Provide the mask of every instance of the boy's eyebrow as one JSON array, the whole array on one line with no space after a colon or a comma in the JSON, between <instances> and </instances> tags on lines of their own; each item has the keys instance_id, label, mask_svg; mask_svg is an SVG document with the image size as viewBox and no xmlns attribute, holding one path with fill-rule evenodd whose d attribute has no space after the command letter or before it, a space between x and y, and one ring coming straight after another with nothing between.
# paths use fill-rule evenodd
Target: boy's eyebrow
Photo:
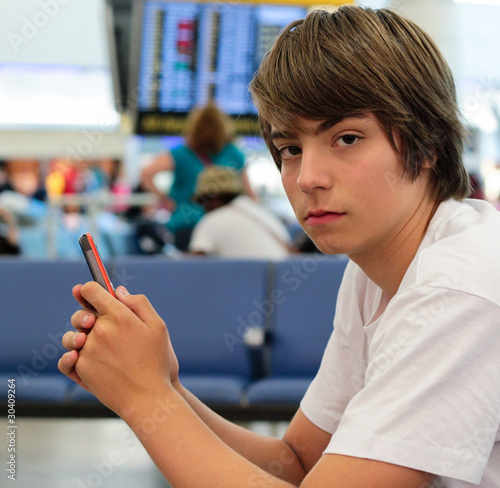
<instances>
[{"instance_id":1,"label":"boy's eyebrow","mask_svg":"<svg viewBox=\"0 0 500 488\"><path fill-rule=\"evenodd\" d=\"M361 120L367 118L367 113L360 113L362 114L349 115L343 116L338 118L325 120L324 122L319 125L316 132L319 134L342 122L347 119L356 119Z\"/></svg>"},{"instance_id":2,"label":"boy's eyebrow","mask_svg":"<svg viewBox=\"0 0 500 488\"><path fill-rule=\"evenodd\" d=\"M298 133L310 133L316 135L323 131L321 125L313 130L301 127L297 130L287 131L289 130L271 130L270 137L271 142L276 139L294 139L298 137Z\"/></svg>"},{"instance_id":3,"label":"boy's eyebrow","mask_svg":"<svg viewBox=\"0 0 500 488\"><path fill-rule=\"evenodd\" d=\"M276 139L293 139L295 135L294 133L286 132L275 130L271 130L270 136L270 140L273 141Z\"/></svg>"},{"instance_id":4,"label":"boy's eyebrow","mask_svg":"<svg viewBox=\"0 0 500 488\"><path fill-rule=\"evenodd\" d=\"M309 132L313 134L318 135L336 125L342 122L347 119L363 119L367 117L366 112L361 114L342 116L337 118L329 119L325 120L321 123L313 130L309 130L302 128L299 132ZM293 139L297 137L297 131L275 130L271 130L270 137L271 142L276 139Z\"/></svg>"}]
</instances>

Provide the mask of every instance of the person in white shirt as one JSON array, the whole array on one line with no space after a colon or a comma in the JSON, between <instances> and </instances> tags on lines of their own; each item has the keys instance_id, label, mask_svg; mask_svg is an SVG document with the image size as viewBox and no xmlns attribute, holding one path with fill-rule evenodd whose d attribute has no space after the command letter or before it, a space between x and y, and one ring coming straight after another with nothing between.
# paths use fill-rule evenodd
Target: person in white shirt
<instances>
[{"instance_id":1,"label":"person in white shirt","mask_svg":"<svg viewBox=\"0 0 500 488\"><path fill-rule=\"evenodd\" d=\"M129 295L125 288L117 288L117 301L93 282L74 288L74 297L85 307L71 318L77 332L67 332L62 341L69 352L60 359L60 370L90 390L128 423L173 486L348 488L498 488L500 481L500 215L488 202L467 200L470 188L462 157L465 135L456 101L455 85L450 69L429 36L413 23L390 10L344 5L333 12L316 10L285 28L262 63L250 86L259 114L262 133L280 171L284 188L301 226L324 254L346 254L350 259L338 297L334 328L318 373L282 439L267 438L233 425L215 414L182 387L178 377L178 366L164 323L143 297ZM168 407L153 433L144 428L144 419L155 418L158 400ZM98 313L89 311L88 301Z\"/></svg>"},{"instance_id":2,"label":"person in white shirt","mask_svg":"<svg viewBox=\"0 0 500 488\"><path fill-rule=\"evenodd\" d=\"M211 166L201 172L198 177L193 199L205 208L206 213L194 228L189 247L191 253L228 258L249 258L279 260L288 257L292 248L291 241L286 227L279 218L266 209L259 203L245 195L242 181L238 173L234 169L215 166Z\"/></svg>"}]
</instances>

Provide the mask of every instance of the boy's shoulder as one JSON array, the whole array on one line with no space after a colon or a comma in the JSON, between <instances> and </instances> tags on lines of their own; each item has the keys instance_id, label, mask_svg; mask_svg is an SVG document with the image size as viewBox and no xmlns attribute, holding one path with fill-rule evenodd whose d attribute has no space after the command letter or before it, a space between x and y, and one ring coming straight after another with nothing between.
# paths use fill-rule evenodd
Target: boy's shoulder
<instances>
[{"instance_id":1,"label":"boy's shoulder","mask_svg":"<svg viewBox=\"0 0 500 488\"><path fill-rule=\"evenodd\" d=\"M433 218L415 257L407 271L400 289L416 286L430 286L447 288L483 297L500 305L500 288L498 284L500 277L500 253L498 248L500 241L500 213L488 202L476 200L467 200L460 202L451 200L442 203Z\"/></svg>"}]
</instances>

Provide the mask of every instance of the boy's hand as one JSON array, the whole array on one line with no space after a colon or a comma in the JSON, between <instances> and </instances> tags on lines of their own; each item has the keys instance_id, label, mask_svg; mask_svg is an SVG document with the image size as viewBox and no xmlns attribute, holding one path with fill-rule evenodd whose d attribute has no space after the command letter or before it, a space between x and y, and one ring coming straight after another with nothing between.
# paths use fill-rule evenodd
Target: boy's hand
<instances>
[{"instance_id":1,"label":"boy's hand","mask_svg":"<svg viewBox=\"0 0 500 488\"><path fill-rule=\"evenodd\" d=\"M59 370L78 384L89 391L88 387L83 383L75 371L74 367L78 358L78 352L84 346L87 336L96 322L96 311L81 295L81 291L82 285L79 284L74 287L72 291L74 298L82 305L82 309L74 313L71 318L71 324L77 332L70 331L65 333L62 339L62 344L69 352L64 355L59 361L58 366Z\"/></svg>"},{"instance_id":2,"label":"boy's hand","mask_svg":"<svg viewBox=\"0 0 500 488\"><path fill-rule=\"evenodd\" d=\"M97 283L90 282L82 286L78 285L73 290L74 297L84 308L73 315L71 321L77 332L67 332L63 338L63 345L69 351L59 361L59 370L95 395L106 405L117 413L127 408L132 408L158 390L178 383L178 363L171 345L165 324L144 295L129 295L125 288L118 286L115 299Z\"/></svg>"}]
</instances>

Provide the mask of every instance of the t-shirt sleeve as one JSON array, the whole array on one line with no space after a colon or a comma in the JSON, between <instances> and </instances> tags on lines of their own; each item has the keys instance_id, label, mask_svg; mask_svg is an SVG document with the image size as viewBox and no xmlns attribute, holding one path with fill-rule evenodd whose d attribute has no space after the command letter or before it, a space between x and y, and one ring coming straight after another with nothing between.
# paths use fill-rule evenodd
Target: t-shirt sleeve
<instances>
[{"instance_id":1,"label":"t-shirt sleeve","mask_svg":"<svg viewBox=\"0 0 500 488\"><path fill-rule=\"evenodd\" d=\"M348 262L339 291L334 320L334 329L327 345L318 371L302 400L300 406L303 413L310 421L323 430L329 433L335 432L346 407L354 395L364 386L366 338L362 326L362 319L357 290L364 290L366 283L365 277L353 262Z\"/></svg>"},{"instance_id":2,"label":"t-shirt sleeve","mask_svg":"<svg viewBox=\"0 0 500 488\"><path fill-rule=\"evenodd\" d=\"M499 307L486 299L462 292L436 287L426 286L405 291L393 299L374 330L369 344L365 384L348 403L337 428L325 452L378 460L404 466L471 483L479 483L487 465L495 440L499 441L500 403L500 334ZM368 336L372 333L369 325L365 331Z\"/></svg>"},{"instance_id":3,"label":"t-shirt sleeve","mask_svg":"<svg viewBox=\"0 0 500 488\"><path fill-rule=\"evenodd\" d=\"M352 398L360 388L363 382L363 376L362 369L357 365L356 356L349 353L351 349L342 340L340 330L334 329L326 348L319 370L309 387L300 404L301 410L308 419L318 427L331 434L335 432L343 415L345 409Z\"/></svg>"}]
</instances>

